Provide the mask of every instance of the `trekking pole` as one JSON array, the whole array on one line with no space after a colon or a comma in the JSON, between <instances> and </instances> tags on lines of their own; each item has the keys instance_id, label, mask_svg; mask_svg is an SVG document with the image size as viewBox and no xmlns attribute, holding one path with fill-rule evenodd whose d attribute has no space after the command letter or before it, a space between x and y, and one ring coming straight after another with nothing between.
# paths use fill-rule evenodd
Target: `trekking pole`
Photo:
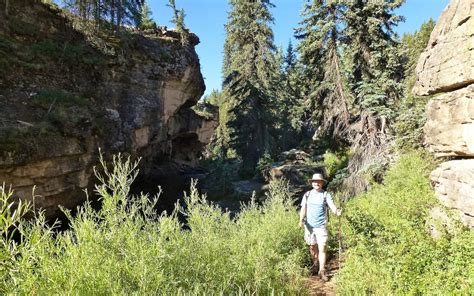
<instances>
[{"instance_id":1,"label":"trekking pole","mask_svg":"<svg viewBox=\"0 0 474 296\"><path fill-rule=\"evenodd\" d=\"M342 247L342 220L341 218L343 209L343 200L342 202L340 197L339 199L341 214L341 215L338 216L338 238L339 247L338 266L339 271L341 268Z\"/></svg>"}]
</instances>

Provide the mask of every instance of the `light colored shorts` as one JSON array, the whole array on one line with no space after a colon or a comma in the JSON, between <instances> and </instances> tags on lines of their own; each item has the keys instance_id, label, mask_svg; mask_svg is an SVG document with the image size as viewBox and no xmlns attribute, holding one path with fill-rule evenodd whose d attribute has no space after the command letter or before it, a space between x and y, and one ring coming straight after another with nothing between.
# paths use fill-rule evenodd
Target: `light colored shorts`
<instances>
[{"instance_id":1,"label":"light colored shorts","mask_svg":"<svg viewBox=\"0 0 474 296\"><path fill-rule=\"evenodd\" d=\"M304 236L305 240L308 245L317 245L315 244L321 245L325 245L327 241L328 237L328 233L326 228L325 227L317 228L311 228L307 226L304 227L305 231L305 232Z\"/></svg>"}]
</instances>

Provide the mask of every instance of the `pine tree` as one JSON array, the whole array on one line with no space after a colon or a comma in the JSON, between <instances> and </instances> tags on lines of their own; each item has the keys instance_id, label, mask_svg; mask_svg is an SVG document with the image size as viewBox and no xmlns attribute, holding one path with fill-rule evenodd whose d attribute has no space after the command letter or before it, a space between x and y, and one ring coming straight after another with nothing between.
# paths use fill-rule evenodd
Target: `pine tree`
<instances>
[{"instance_id":1,"label":"pine tree","mask_svg":"<svg viewBox=\"0 0 474 296\"><path fill-rule=\"evenodd\" d=\"M296 68L297 60L296 54L292 43L291 40L290 40L288 44L283 62L284 71L287 73L291 72L292 71Z\"/></svg>"},{"instance_id":2,"label":"pine tree","mask_svg":"<svg viewBox=\"0 0 474 296\"><path fill-rule=\"evenodd\" d=\"M84 20L86 24L89 20L93 20L99 23L104 20L111 23L116 32L120 31L123 25L130 25L139 26L141 20L141 16L143 0L62 0L63 4L74 13L75 13Z\"/></svg>"},{"instance_id":3,"label":"pine tree","mask_svg":"<svg viewBox=\"0 0 474 296\"><path fill-rule=\"evenodd\" d=\"M311 129L319 131L318 136L323 136L323 129L330 138L339 139L346 137L349 127L349 119L348 100L345 88L345 79L341 67L341 60L338 49L342 34L340 29L344 10L344 6L335 1L313 1L304 6L302 15L303 20L296 32L297 38L301 39L298 49L304 69L302 79L306 93L306 99L303 106L307 111L304 120Z\"/></svg>"},{"instance_id":4,"label":"pine tree","mask_svg":"<svg viewBox=\"0 0 474 296\"><path fill-rule=\"evenodd\" d=\"M279 128L276 132L277 140L276 138L277 148L281 151L287 150L297 146L300 139L301 132L301 123L300 121L302 108L298 108L301 100L300 87L300 76L297 55L290 40L285 52L281 47L277 52L276 57L276 63L280 64L278 81L274 83L276 90L274 94L275 102L274 109L278 112L274 115L278 120L278 124L273 126Z\"/></svg>"},{"instance_id":5,"label":"pine tree","mask_svg":"<svg viewBox=\"0 0 474 296\"><path fill-rule=\"evenodd\" d=\"M389 0L379 1L357 0L346 0L343 18L343 54L344 66L352 99L351 108L353 124L351 130L350 140L352 153L348 166L349 177L343 182L351 195L365 190L372 180L380 181L383 175L383 169L388 162L390 138L386 135L392 132L391 126L397 114L395 104L400 100L403 90L401 81L403 73L397 38L393 28L403 19L393 12L403 4L405 0ZM370 176L367 175L367 170L371 172Z\"/></svg>"},{"instance_id":6,"label":"pine tree","mask_svg":"<svg viewBox=\"0 0 474 296\"><path fill-rule=\"evenodd\" d=\"M184 20L185 14L183 9L179 10L177 9L176 5L175 0L169 0L169 4L167 6L173 9L173 17L171 21L173 23L176 25L176 28L181 35L181 41L184 47L185 46L189 45L189 32L187 28L185 27Z\"/></svg>"},{"instance_id":7,"label":"pine tree","mask_svg":"<svg viewBox=\"0 0 474 296\"><path fill-rule=\"evenodd\" d=\"M347 2L347 8L344 13L345 31L345 48L344 52L348 61L346 69L350 86L355 99L354 104L362 116L376 117L386 119L392 119L395 114L392 109L393 104L400 98L402 87L400 81L403 74L398 51L398 44L393 29L402 18L394 13L395 9L401 6L406 0L381 1L351 0Z\"/></svg>"},{"instance_id":8,"label":"pine tree","mask_svg":"<svg viewBox=\"0 0 474 296\"><path fill-rule=\"evenodd\" d=\"M152 15L151 11L146 1L144 1L142 7L139 23L139 28L143 30L150 29L156 29L157 27L156 23L153 20L151 15Z\"/></svg>"},{"instance_id":9,"label":"pine tree","mask_svg":"<svg viewBox=\"0 0 474 296\"><path fill-rule=\"evenodd\" d=\"M226 40L224 50L224 57L223 74L225 78L225 92L229 94L229 112L230 144L242 158L242 173L247 174L252 173L258 160L265 152L270 150L272 140L270 135L271 117L271 102L269 94L276 70L274 55L275 49L273 42L273 34L270 24L274 21L269 9L274 6L270 0L253 1L249 0L230 0L231 9L226 26Z\"/></svg>"}]
</instances>

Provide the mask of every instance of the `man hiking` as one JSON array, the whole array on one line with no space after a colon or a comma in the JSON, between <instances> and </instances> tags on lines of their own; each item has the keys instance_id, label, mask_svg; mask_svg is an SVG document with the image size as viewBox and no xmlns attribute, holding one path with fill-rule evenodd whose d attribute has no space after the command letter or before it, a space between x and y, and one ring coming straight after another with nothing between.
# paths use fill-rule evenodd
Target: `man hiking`
<instances>
[{"instance_id":1,"label":"man hiking","mask_svg":"<svg viewBox=\"0 0 474 296\"><path fill-rule=\"evenodd\" d=\"M341 210L337 209L330 194L323 190L323 186L326 182L322 174L314 174L312 178L308 181L312 184L313 189L305 193L301 202L300 219L299 224L305 231L305 240L309 247L312 261L313 261L312 271L315 272L318 270L317 266L319 262L319 277L324 281L329 281L325 270L326 256L326 244L328 237L328 233L326 227L327 222L326 209L327 205L335 215L340 216L341 214Z\"/></svg>"}]
</instances>

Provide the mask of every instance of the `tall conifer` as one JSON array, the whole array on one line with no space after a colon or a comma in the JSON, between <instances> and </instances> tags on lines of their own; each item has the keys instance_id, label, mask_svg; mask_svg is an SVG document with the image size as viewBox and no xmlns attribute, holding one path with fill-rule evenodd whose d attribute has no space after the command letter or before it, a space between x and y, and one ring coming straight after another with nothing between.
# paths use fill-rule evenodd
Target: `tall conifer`
<instances>
[{"instance_id":1,"label":"tall conifer","mask_svg":"<svg viewBox=\"0 0 474 296\"><path fill-rule=\"evenodd\" d=\"M256 164L261 156L271 148L270 126L271 122L271 101L269 95L276 68L274 60L275 47L273 43L273 34L270 24L274 21L269 9L274 6L270 0L230 0L231 10L228 17L228 21L225 27L227 35L224 50L224 57L223 74L225 78L225 92L229 95L230 105L229 121L231 145L243 159L242 173L252 173Z\"/></svg>"},{"instance_id":2,"label":"tall conifer","mask_svg":"<svg viewBox=\"0 0 474 296\"><path fill-rule=\"evenodd\" d=\"M93 20L97 21L104 20L110 21L116 31L120 30L121 26L126 25L140 26L143 0L62 0L65 6L85 20Z\"/></svg>"},{"instance_id":3,"label":"tall conifer","mask_svg":"<svg viewBox=\"0 0 474 296\"><path fill-rule=\"evenodd\" d=\"M401 6L405 0L389 0L379 1L357 0L347 0L344 16L344 58L348 82L354 100L352 104L354 125L352 129L351 142L352 155L349 161L348 170L350 177L345 180L346 187L354 194L365 189L371 180L364 176L364 171L372 171L371 177L375 180L380 181L383 175L383 167L388 161L390 137L386 135L392 133L391 124L397 113L395 103L400 100L403 93L402 83L403 69L401 65L397 38L393 28L403 19L394 13L394 10Z\"/></svg>"},{"instance_id":4,"label":"tall conifer","mask_svg":"<svg viewBox=\"0 0 474 296\"><path fill-rule=\"evenodd\" d=\"M348 100L345 88L345 81L342 70L340 55L338 49L342 35L340 29L343 16L343 5L336 1L309 1L304 7L300 26L296 31L296 35L301 41L298 48L303 66L303 81L306 92L305 105L307 112L304 120L313 128L320 131L319 136L323 136L322 131L333 139L344 138L348 132L349 122Z\"/></svg>"},{"instance_id":5,"label":"tall conifer","mask_svg":"<svg viewBox=\"0 0 474 296\"><path fill-rule=\"evenodd\" d=\"M144 1L142 7L139 23L140 30L141 29L156 29L157 27L156 23L153 21L152 16L151 18L152 13L146 1Z\"/></svg>"},{"instance_id":6,"label":"tall conifer","mask_svg":"<svg viewBox=\"0 0 474 296\"><path fill-rule=\"evenodd\" d=\"M367 115L381 117L388 119L393 118L394 113L391 107L401 94L402 86L400 82L403 72L398 51L398 44L393 28L403 19L394 13L395 9L401 6L405 0L380 1L352 0L347 2L347 8L344 15L345 27L344 33L346 38L345 43L345 54L348 62L346 66L350 86L355 98L354 106Z\"/></svg>"}]
</instances>

